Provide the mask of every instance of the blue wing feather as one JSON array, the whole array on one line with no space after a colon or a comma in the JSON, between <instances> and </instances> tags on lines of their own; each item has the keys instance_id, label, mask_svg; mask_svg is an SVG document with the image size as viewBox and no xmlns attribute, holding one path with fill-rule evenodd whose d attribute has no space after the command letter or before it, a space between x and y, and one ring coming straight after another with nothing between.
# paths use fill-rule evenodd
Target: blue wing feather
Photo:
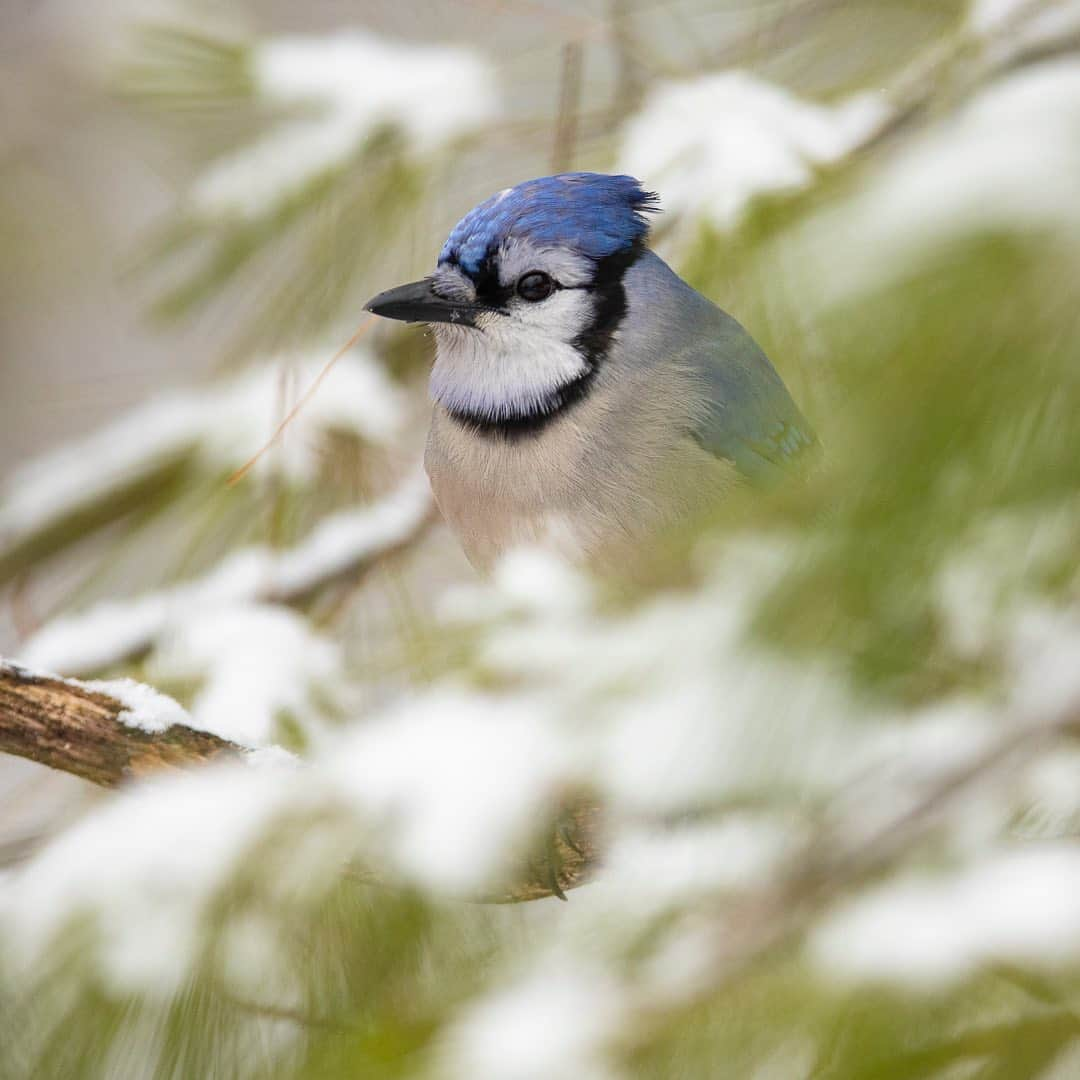
<instances>
[{"instance_id":1,"label":"blue wing feather","mask_svg":"<svg viewBox=\"0 0 1080 1080\"><path fill-rule=\"evenodd\" d=\"M816 444L816 437L765 354L749 334L735 319L718 310L721 317L713 340L695 349L692 359L702 378L706 394L706 412L694 433L701 445L717 456L731 461L752 481L767 482L777 478Z\"/></svg>"}]
</instances>

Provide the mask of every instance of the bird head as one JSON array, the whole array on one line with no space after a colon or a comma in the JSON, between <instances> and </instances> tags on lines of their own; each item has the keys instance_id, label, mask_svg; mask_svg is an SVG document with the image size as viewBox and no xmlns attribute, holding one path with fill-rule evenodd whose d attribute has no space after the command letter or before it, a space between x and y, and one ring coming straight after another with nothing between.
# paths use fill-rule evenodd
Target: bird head
<instances>
[{"instance_id":1,"label":"bird head","mask_svg":"<svg viewBox=\"0 0 1080 1080\"><path fill-rule=\"evenodd\" d=\"M588 384L627 308L622 276L643 250L649 227L643 213L656 209L656 198L631 177L583 173L571 173L530 180L495 194L469 212L451 231L430 277L380 293L365 306L383 317L432 324L439 344L432 379L432 393L451 413L478 424L501 424L554 413Z\"/></svg>"}]
</instances>

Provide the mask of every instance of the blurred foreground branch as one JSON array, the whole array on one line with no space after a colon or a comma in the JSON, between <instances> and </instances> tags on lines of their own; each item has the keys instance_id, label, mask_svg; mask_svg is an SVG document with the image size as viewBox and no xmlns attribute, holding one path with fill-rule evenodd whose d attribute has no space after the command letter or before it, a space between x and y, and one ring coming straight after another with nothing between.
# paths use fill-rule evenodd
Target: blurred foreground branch
<instances>
[{"instance_id":1,"label":"blurred foreground branch","mask_svg":"<svg viewBox=\"0 0 1080 1080\"><path fill-rule=\"evenodd\" d=\"M324 588L344 580L357 583L366 573L420 541L436 519L427 478L418 470L397 489L373 504L339 512L322 520L300 543L284 550L253 546L234 552L203 577L125 601L109 603L50 622L25 644L24 659L34 666L81 675L96 672L146 652L167 628L188 613L226 604L249 603L303 604Z\"/></svg>"},{"instance_id":2,"label":"blurred foreground branch","mask_svg":"<svg viewBox=\"0 0 1080 1080\"><path fill-rule=\"evenodd\" d=\"M115 787L130 779L163 769L192 768L217 759L237 758L251 749L174 720L157 718L162 730L148 730L154 721L152 702L166 702L178 717L186 714L173 702L153 690L130 681L114 683L82 683L27 669L0 658L0 752L22 757L105 787ZM596 806L580 803L564 813L562 825L540 856L525 863L513 881L482 899L492 903L511 903L557 896L586 882L599 860L600 813ZM384 883L379 874L357 867L352 876L369 884Z\"/></svg>"},{"instance_id":3,"label":"blurred foreground branch","mask_svg":"<svg viewBox=\"0 0 1080 1080\"><path fill-rule=\"evenodd\" d=\"M802 941L820 916L852 891L892 869L972 794L1000 780L1007 770L1016 770L1065 740L1080 738L1080 700L1075 700L1042 716L1003 718L1000 736L971 760L943 773L878 825L868 829L850 828L858 819L859 807L840 807L836 825L816 833L803 851L789 859L789 869L776 879L713 912L711 920L697 929L699 979L689 980L683 991L660 1003L648 1000L639 1001L633 1043L645 1041L676 1014L686 1013L707 1000L733 988L771 956ZM897 1068L896 1076L924 1075Z\"/></svg>"},{"instance_id":4,"label":"blurred foreground branch","mask_svg":"<svg viewBox=\"0 0 1080 1080\"><path fill-rule=\"evenodd\" d=\"M843 5L844 0L803 0L802 3L785 5L774 18L766 20L755 19L748 29L726 40L707 55L707 67L722 68L742 65L764 50L773 51L790 47L806 40L813 25Z\"/></svg>"},{"instance_id":5,"label":"blurred foreground branch","mask_svg":"<svg viewBox=\"0 0 1080 1080\"><path fill-rule=\"evenodd\" d=\"M1076 35L1063 32L1035 48L1024 44L1024 32L1032 27L1038 19L1059 6L1059 0L1028 0L1008 8L993 27L980 31L969 17L959 30L934 42L900 71L886 95L892 106L892 115L868 141L867 145L880 142L944 99L960 100L971 95L1003 70L1038 62L1046 56L1073 50L1077 43Z\"/></svg>"}]
</instances>

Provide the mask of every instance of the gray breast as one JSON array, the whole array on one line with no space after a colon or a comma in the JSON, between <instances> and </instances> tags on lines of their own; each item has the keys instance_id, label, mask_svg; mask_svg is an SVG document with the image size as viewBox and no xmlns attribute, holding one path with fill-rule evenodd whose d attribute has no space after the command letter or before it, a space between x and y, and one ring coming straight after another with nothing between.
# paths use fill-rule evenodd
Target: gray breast
<instances>
[{"instance_id":1,"label":"gray breast","mask_svg":"<svg viewBox=\"0 0 1080 1080\"><path fill-rule=\"evenodd\" d=\"M691 437L700 390L691 371L681 369L676 359L645 365L628 365L616 349L599 371L591 393L537 431L510 438L471 430L435 406L425 461L439 508L473 563L483 569L509 547L536 542L602 570L616 564L666 526L708 506L731 483L732 469L707 452Z\"/></svg>"}]
</instances>

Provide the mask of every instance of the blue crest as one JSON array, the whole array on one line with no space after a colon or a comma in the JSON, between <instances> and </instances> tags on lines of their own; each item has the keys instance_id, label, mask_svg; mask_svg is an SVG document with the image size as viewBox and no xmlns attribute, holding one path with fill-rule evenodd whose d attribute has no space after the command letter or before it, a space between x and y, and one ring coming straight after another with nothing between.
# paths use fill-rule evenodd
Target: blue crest
<instances>
[{"instance_id":1,"label":"blue crest","mask_svg":"<svg viewBox=\"0 0 1080 1080\"><path fill-rule=\"evenodd\" d=\"M658 209L656 195L643 190L639 182L630 176L575 172L529 180L493 196L474 208L454 227L439 256L439 263L456 263L471 275L475 275L489 255L506 240L517 236L544 245L569 247L597 261L645 240L649 227L643 213Z\"/></svg>"}]
</instances>

